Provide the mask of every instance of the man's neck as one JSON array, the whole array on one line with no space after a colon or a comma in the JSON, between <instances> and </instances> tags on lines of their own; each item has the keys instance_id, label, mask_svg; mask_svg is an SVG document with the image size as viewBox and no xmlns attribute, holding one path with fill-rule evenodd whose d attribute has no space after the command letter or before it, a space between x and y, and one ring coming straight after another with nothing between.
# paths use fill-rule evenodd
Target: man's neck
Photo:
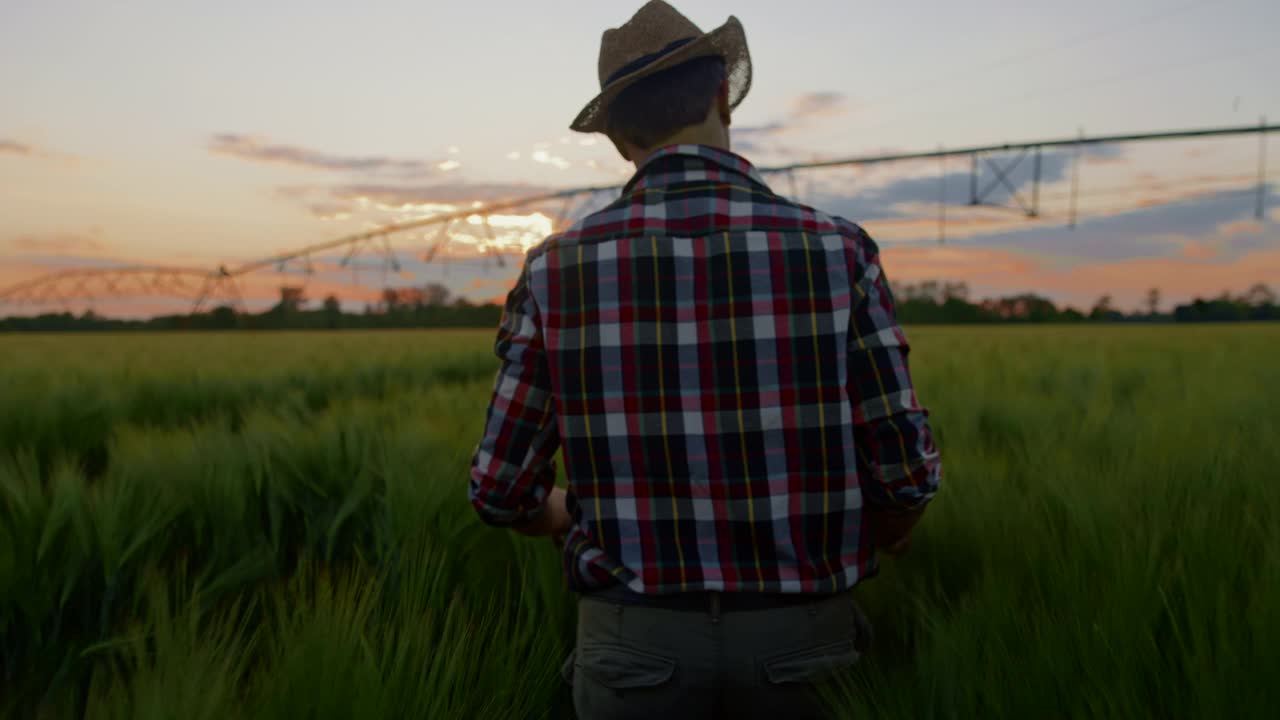
<instances>
[{"instance_id":1,"label":"man's neck","mask_svg":"<svg viewBox=\"0 0 1280 720\"><path fill-rule=\"evenodd\" d=\"M728 133L722 132L703 127L690 127L681 130L651 148L647 149L633 160L637 167L643 164L644 160L661 148L673 145L700 145L712 147L726 152L730 151Z\"/></svg>"},{"instance_id":2,"label":"man's neck","mask_svg":"<svg viewBox=\"0 0 1280 720\"><path fill-rule=\"evenodd\" d=\"M704 145L726 151L730 150L727 134L701 127L695 128L685 128L663 142L660 146L678 144Z\"/></svg>"}]
</instances>

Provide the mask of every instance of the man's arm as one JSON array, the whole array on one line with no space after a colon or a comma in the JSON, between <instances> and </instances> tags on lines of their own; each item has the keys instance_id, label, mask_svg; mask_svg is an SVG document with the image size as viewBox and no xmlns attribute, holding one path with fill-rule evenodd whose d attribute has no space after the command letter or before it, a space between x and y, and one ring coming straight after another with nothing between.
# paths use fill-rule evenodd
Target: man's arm
<instances>
[{"instance_id":1,"label":"man's arm","mask_svg":"<svg viewBox=\"0 0 1280 720\"><path fill-rule=\"evenodd\" d=\"M851 250L851 277L855 278L848 353L848 391L853 410L858 467L876 546L893 553L905 551L913 527L939 488L942 464L927 419L928 413L917 401L908 366L909 345L897 320L893 300L880 265L877 246L862 229L852 225L855 241Z\"/></svg>"},{"instance_id":2,"label":"man's arm","mask_svg":"<svg viewBox=\"0 0 1280 720\"><path fill-rule=\"evenodd\" d=\"M554 455L559 445L548 364L537 310L528 286L528 266L528 262L508 296L495 344L495 352L502 362L496 378L483 436L473 457L470 476L469 495L472 505L486 523L533 535L562 534L568 529L563 491L552 492L555 476Z\"/></svg>"}]
</instances>

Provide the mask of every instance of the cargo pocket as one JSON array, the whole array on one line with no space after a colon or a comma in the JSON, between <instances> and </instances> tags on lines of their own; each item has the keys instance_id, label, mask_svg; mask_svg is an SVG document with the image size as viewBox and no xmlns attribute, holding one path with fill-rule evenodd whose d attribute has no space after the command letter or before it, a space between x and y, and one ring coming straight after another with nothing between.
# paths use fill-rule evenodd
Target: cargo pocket
<instances>
[{"instance_id":1,"label":"cargo pocket","mask_svg":"<svg viewBox=\"0 0 1280 720\"><path fill-rule=\"evenodd\" d=\"M606 644L591 644L577 649L573 686L574 705L579 718L612 718L616 720L649 720L670 715L672 710L682 703L681 690L673 680L676 664L674 660L636 650L626 646Z\"/></svg>"},{"instance_id":2,"label":"cargo pocket","mask_svg":"<svg viewBox=\"0 0 1280 720\"><path fill-rule=\"evenodd\" d=\"M575 668L595 683L613 690L656 687L672 679L676 666L675 661L664 657L647 653L620 645L601 644L589 646L576 651Z\"/></svg>"},{"instance_id":3,"label":"cargo pocket","mask_svg":"<svg viewBox=\"0 0 1280 720\"><path fill-rule=\"evenodd\" d=\"M859 656L852 640L845 640L799 651L790 652L767 659L764 663L765 674L769 682L778 685L790 683L812 683L856 662Z\"/></svg>"}]
</instances>

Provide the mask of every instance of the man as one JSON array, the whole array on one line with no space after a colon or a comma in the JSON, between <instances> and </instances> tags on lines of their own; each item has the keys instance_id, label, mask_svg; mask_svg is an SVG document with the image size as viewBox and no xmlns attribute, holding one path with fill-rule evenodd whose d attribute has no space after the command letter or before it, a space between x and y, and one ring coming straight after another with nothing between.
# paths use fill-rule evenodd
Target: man
<instances>
[{"instance_id":1,"label":"man","mask_svg":"<svg viewBox=\"0 0 1280 720\"><path fill-rule=\"evenodd\" d=\"M567 669L579 718L820 717L812 683L857 658L869 636L847 590L876 571L875 549L903 552L915 522L939 486L940 458L909 378L906 344L873 242L860 227L776 196L746 160L729 152L731 114L751 85L751 61L738 19L705 34L668 4L647 3L627 24L603 34L599 63L601 91L570 126L576 131L605 133L637 170L618 201L532 249L507 302L495 349L503 363L471 473L470 500L485 521L531 535L563 536L564 572L581 596L576 652ZM554 488L553 455L562 447L569 489Z\"/></svg>"}]
</instances>

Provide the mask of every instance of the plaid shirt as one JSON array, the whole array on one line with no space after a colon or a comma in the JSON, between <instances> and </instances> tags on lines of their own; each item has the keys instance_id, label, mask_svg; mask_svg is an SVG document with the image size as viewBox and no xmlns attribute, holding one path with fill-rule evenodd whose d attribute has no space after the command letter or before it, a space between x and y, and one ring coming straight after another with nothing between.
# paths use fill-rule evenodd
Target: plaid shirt
<instances>
[{"instance_id":1,"label":"plaid shirt","mask_svg":"<svg viewBox=\"0 0 1280 720\"><path fill-rule=\"evenodd\" d=\"M473 459L469 498L487 523L505 526L538 514L555 479L553 456L560 447L570 485L568 507L574 523L564 545L565 573L578 591L619 583L644 594L690 591L831 592L850 587L876 570L875 554L863 512L867 504L908 508L927 503L939 486L941 460L910 382L905 339L872 241L859 226L786 200L772 192L746 159L708 146L670 146L651 155L615 203L532 249L506 305L494 350L502 360L482 440Z\"/></svg>"}]
</instances>

